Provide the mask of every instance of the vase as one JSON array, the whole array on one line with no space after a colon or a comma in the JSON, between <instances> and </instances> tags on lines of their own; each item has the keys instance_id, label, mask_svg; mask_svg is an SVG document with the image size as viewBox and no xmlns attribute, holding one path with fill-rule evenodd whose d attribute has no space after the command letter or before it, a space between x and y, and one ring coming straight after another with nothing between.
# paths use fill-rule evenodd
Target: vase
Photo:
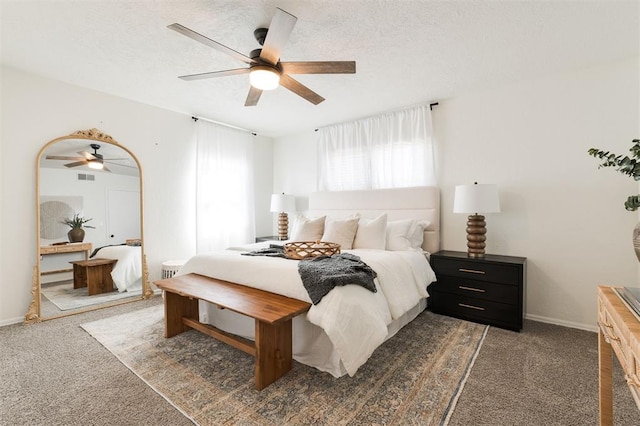
<instances>
[{"instance_id":1,"label":"vase","mask_svg":"<svg viewBox=\"0 0 640 426\"><path fill-rule=\"evenodd\" d=\"M635 227L633 231L633 245L636 256L639 262L640 260L640 221Z\"/></svg>"},{"instance_id":2,"label":"vase","mask_svg":"<svg viewBox=\"0 0 640 426\"><path fill-rule=\"evenodd\" d=\"M82 242L84 238L85 234L85 233L84 229L80 228L72 228L68 233L68 238L71 243Z\"/></svg>"}]
</instances>

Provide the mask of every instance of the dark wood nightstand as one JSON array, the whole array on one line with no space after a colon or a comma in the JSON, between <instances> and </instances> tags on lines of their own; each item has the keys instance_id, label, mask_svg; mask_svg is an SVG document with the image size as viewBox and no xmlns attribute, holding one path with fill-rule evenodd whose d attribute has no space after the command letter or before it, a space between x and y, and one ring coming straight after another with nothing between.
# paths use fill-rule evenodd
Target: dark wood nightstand
<instances>
[{"instance_id":1,"label":"dark wood nightstand","mask_svg":"<svg viewBox=\"0 0 640 426\"><path fill-rule=\"evenodd\" d=\"M487 255L483 258L469 258L466 252L442 251L430 255L430 263L435 272L437 281L431 284L428 289L430 295L428 305L433 312L513 330L520 331L523 326L523 311L526 280L526 258L496 255Z\"/></svg>"},{"instance_id":2,"label":"dark wood nightstand","mask_svg":"<svg viewBox=\"0 0 640 426\"><path fill-rule=\"evenodd\" d=\"M279 240L278 236L265 236L263 237L256 237L255 240L256 243L261 242L269 241L274 240Z\"/></svg>"}]
</instances>

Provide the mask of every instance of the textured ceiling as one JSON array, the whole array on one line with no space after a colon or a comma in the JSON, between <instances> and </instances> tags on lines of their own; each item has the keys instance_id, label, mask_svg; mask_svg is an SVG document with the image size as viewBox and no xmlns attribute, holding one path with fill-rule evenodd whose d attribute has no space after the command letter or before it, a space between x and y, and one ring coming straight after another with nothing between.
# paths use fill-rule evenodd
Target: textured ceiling
<instances>
[{"instance_id":1,"label":"textured ceiling","mask_svg":"<svg viewBox=\"0 0 640 426\"><path fill-rule=\"evenodd\" d=\"M467 92L592 66L608 61L640 55L640 2L604 1L490 1L381 1L359 0L337 1L248 0L226 1L16 1L0 0L1 60L5 64L51 78L179 112L206 117L275 137L406 107L445 99ZM257 107L243 107L248 88L248 74L188 82L176 78L180 75L244 67L243 63L166 28L175 21L245 54L258 47L252 33L255 28L268 25L277 6L299 18L281 57L282 61L331 60L356 60L358 73L351 75L300 75L295 78L327 99L317 107L281 87L263 94Z\"/></svg>"}]
</instances>

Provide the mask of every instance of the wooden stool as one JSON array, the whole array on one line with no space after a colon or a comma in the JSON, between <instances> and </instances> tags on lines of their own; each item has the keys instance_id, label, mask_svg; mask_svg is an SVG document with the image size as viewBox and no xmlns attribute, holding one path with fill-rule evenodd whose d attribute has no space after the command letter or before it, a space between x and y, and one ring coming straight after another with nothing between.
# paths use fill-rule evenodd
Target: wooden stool
<instances>
[{"instance_id":1,"label":"wooden stool","mask_svg":"<svg viewBox=\"0 0 640 426\"><path fill-rule=\"evenodd\" d=\"M111 274L113 266L118 260L110 259L90 259L92 260L74 261L69 262L73 265L74 289L84 287L88 287L88 295L93 295L110 292L114 290L114 286Z\"/></svg>"}]
</instances>

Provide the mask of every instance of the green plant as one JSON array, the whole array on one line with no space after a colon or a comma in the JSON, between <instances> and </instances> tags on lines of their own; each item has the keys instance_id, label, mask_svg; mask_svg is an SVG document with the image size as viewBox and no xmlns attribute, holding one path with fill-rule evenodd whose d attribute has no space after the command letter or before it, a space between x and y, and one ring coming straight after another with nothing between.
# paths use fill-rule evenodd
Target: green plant
<instances>
[{"instance_id":1,"label":"green plant","mask_svg":"<svg viewBox=\"0 0 640 426\"><path fill-rule=\"evenodd\" d=\"M633 139L633 144L630 150L632 157L618 155L605 151L594 148L588 149L588 154L601 160L605 160L599 166L599 168L606 167L615 167L618 172L631 177L636 181L640 181L640 139ZM624 205L626 210L631 211L636 211L640 206L640 195L630 195Z\"/></svg>"},{"instance_id":2,"label":"green plant","mask_svg":"<svg viewBox=\"0 0 640 426\"><path fill-rule=\"evenodd\" d=\"M60 223L63 223L69 226L73 229L91 228L95 229L95 227L88 225L84 224L92 220L91 218L87 219L81 217L77 214L74 214L73 218L66 218Z\"/></svg>"}]
</instances>

